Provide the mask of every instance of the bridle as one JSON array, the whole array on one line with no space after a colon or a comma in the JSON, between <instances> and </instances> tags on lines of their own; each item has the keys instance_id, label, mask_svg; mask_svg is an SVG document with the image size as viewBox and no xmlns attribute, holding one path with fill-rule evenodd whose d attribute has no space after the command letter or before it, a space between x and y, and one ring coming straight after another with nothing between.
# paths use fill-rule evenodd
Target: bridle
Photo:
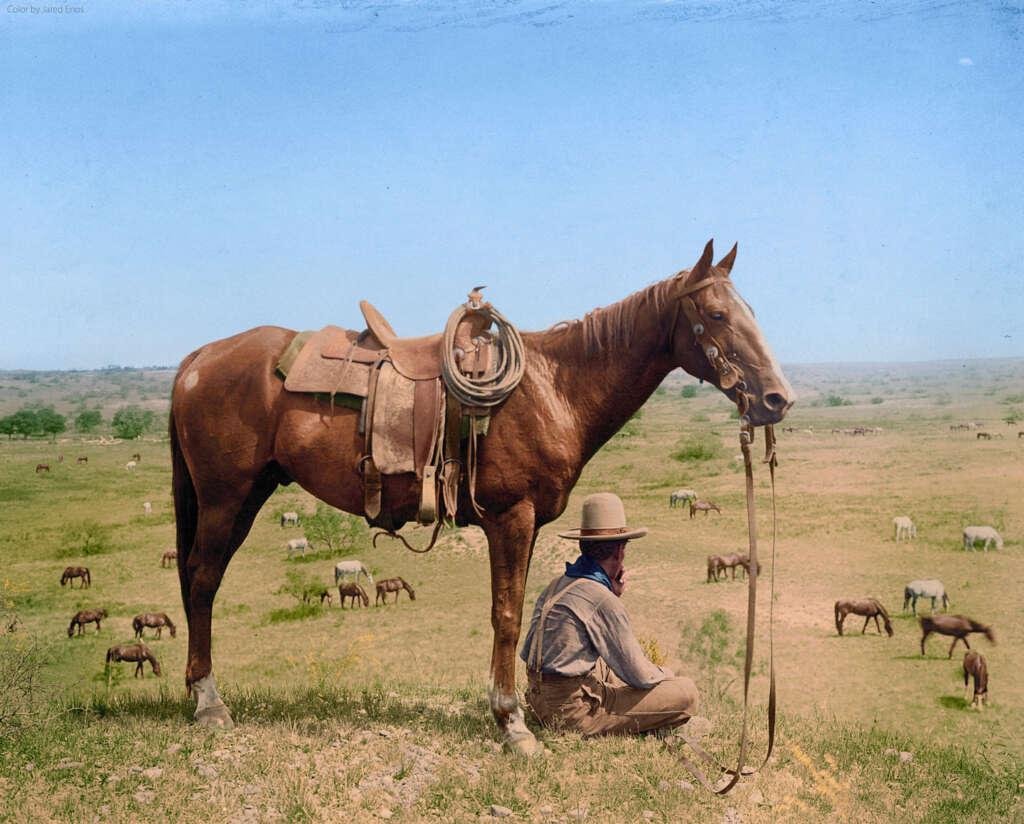
<instances>
[{"instance_id":1,"label":"bridle","mask_svg":"<svg viewBox=\"0 0 1024 824\"><path fill-rule=\"evenodd\" d=\"M776 444L772 425L765 425L765 455L763 462L768 464L771 482L772 520L772 553L770 575L769 628L769 655L770 677L768 709L768 738L767 751L761 764L755 768L745 767L748 743L749 686L753 660L758 570L757 541L752 462L750 450L754 440L754 429L749 416L752 397L748 392L741 367L727 357L721 344L708 330L706 322L691 295L717 282L726 281L726 277L709 276L688 285L680 285L675 295L679 300L670 335L674 332L680 308L689 321L696 341L719 378L719 386L724 390L736 388L736 402L741 424L739 439L744 460L749 547L747 633L745 650L743 722L737 767L723 767L694 740L682 737L700 758L731 778L717 789L687 757L676 753L684 766L711 792L721 795L728 793L741 777L755 774L765 766L774 749L776 714L776 686L773 644L774 576L776 536L775 469L777 465Z\"/></svg>"}]
</instances>

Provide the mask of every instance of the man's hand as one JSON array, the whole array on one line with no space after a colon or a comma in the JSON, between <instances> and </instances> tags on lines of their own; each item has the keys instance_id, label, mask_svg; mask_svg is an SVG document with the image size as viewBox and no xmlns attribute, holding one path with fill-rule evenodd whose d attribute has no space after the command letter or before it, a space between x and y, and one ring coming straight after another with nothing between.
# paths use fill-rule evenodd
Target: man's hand
<instances>
[{"instance_id":1,"label":"man's hand","mask_svg":"<svg viewBox=\"0 0 1024 824\"><path fill-rule=\"evenodd\" d=\"M612 589L613 593L620 598L626 586L627 577L627 573L624 567L620 567L618 573L611 579Z\"/></svg>"}]
</instances>

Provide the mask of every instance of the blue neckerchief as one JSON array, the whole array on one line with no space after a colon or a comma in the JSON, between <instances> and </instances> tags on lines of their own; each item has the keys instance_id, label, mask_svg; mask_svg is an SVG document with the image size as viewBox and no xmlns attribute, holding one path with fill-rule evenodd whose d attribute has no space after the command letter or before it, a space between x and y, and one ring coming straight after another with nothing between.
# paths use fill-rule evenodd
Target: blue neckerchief
<instances>
[{"instance_id":1,"label":"blue neckerchief","mask_svg":"<svg viewBox=\"0 0 1024 824\"><path fill-rule=\"evenodd\" d=\"M598 562L589 555L583 554L573 563L566 563L565 576L573 578L585 578L593 580L606 586L609 590L613 591L611 581L607 574Z\"/></svg>"}]
</instances>

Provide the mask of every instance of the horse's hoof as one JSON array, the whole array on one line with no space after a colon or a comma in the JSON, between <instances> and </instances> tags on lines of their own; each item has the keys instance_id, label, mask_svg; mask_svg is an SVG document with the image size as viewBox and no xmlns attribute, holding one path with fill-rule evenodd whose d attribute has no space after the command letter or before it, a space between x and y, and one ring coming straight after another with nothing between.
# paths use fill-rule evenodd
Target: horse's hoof
<instances>
[{"instance_id":1,"label":"horse's hoof","mask_svg":"<svg viewBox=\"0 0 1024 824\"><path fill-rule=\"evenodd\" d=\"M543 746L536 738L533 734L528 731L524 733L506 734L504 743L509 752L516 755L528 758L542 754L544 750Z\"/></svg>"},{"instance_id":2,"label":"horse's hoof","mask_svg":"<svg viewBox=\"0 0 1024 824\"><path fill-rule=\"evenodd\" d=\"M195 720L201 725L209 728L229 730L235 726L229 710L226 705L222 705L208 707L197 711L195 715Z\"/></svg>"}]
</instances>

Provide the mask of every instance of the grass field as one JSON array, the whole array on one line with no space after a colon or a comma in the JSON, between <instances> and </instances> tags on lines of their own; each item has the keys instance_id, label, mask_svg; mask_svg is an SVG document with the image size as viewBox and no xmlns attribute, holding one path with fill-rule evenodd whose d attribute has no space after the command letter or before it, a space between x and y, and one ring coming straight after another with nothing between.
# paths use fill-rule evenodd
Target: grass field
<instances>
[{"instance_id":1,"label":"grass field","mask_svg":"<svg viewBox=\"0 0 1024 824\"><path fill-rule=\"evenodd\" d=\"M355 552L377 576L401 575L415 587L417 600L360 610L306 609L278 591L291 568L331 581L332 556L288 562L284 542L302 531L279 527L281 511L314 512L315 500L296 486L276 491L229 568L214 609L214 667L238 727L220 734L194 727L182 684L187 639L175 570L160 568L161 553L175 544L167 440L101 443L69 435L49 441L0 440L0 607L15 626L0 643L0 720L20 711L0 732L0 820L206 821L489 820L492 805L511 810L509 821L880 821L979 822L1024 820L1024 692L1021 629L1024 439L1003 421L1024 407L1024 360L1001 361L791 367L787 371L800 397L779 435L773 637L781 713L775 755L764 771L721 800L698 788L658 739L590 740L538 731L547 754L525 762L502 752L485 697L491 642L487 547L476 528L448 533L429 555L415 555L385 540ZM638 635L653 642L673 669L695 676L712 729L703 741L724 759L734 759L739 727L739 660L747 588L740 582L705 583L705 556L746 549L743 477L732 407L716 392L674 373L634 420L590 462L562 519L542 529L530 574L526 608L575 552L555 533L576 523L584 495L612 488L624 498L630 522L650 526L650 536L630 547L626 603ZM171 373L151 370L111 382L109 373L0 373L0 415L37 400L65 413L84 402L110 410L132 401L166 412ZM968 709L963 697L960 648L947 660L948 639L932 637L922 658L916 621L901 612L903 585L912 578L941 578L956 612L993 625L998 644L971 637L989 662L991 703L982 713ZM135 680L127 663L104 675L105 649L132 640L131 616L142 611L168 612L181 628L176 638L147 639L166 675ZM755 758L763 757L770 587L761 579L757 671L752 689ZM879 597L893 617L894 638L880 637L852 615L838 638L831 608L837 597ZM1003 551L964 553L959 536L967 524L992 524L1005 539ZM668 505L670 491L685 485L724 511L694 518ZM771 504L766 470L756 467L761 558L770 556ZM100 632L68 639L67 624L77 609L96 606L109 610ZM81 563L92 569L91 589L60 588L61 570ZM17 692L19 661L33 674L33 655L45 659L30 697ZM894 542L892 517L911 515L919 534L911 544ZM1002 436L986 442L950 426L968 420ZM881 429L867 436L830 433L857 425ZM135 473L123 469L134 451L143 456Z\"/></svg>"}]
</instances>

